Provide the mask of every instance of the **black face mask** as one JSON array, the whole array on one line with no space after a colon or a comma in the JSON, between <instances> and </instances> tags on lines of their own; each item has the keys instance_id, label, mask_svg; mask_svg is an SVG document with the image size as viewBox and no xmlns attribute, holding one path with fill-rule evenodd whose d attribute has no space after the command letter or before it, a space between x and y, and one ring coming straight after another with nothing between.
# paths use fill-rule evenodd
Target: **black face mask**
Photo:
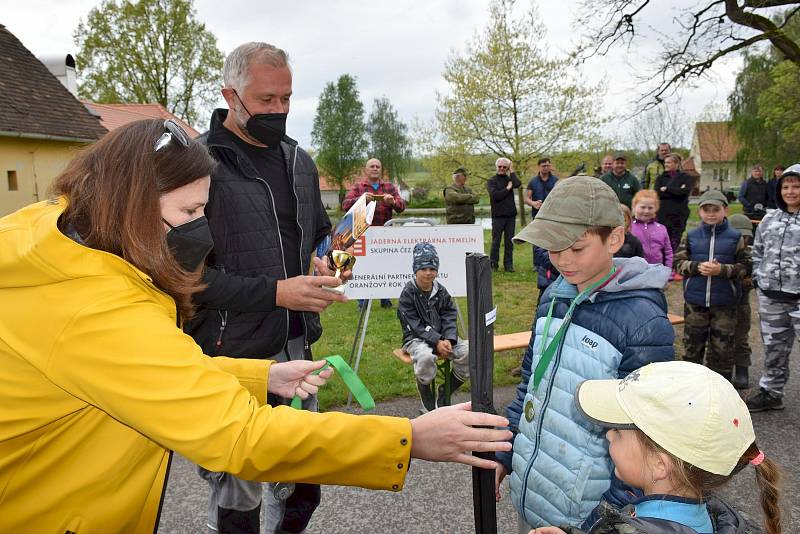
<instances>
[{"instance_id":1,"label":"black face mask","mask_svg":"<svg viewBox=\"0 0 800 534\"><path fill-rule=\"evenodd\" d=\"M276 113L258 114L254 115L250 113L236 91L234 91L242 106L250 116L245 126L246 131L255 139L271 148L278 147L280 142L284 136L286 131L286 125L287 113Z\"/></svg>"},{"instance_id":2,"label":"black face mask","mask_svg":"<svg viewBox=\"0 0 800 534\"><path fill-rule=\"evenodd\" d=\"M175 258L184 270L192 272L198 269L213 248L213 241L206 216L202 216L196 219L181 225L173 226L165 220L161 220L171 228L166 237L167 243Z\"/></svg>"}]
</instances>

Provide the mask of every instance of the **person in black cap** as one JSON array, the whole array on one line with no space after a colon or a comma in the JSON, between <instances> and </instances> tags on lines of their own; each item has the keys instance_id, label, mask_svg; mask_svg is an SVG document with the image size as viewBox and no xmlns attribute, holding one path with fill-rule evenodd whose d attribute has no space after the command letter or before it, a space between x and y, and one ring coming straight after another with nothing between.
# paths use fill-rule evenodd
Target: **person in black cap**
<instances>
[{"instance_id":1,"label":"person in black cap","mask_svg":"<svg viewBox=\"0 0 800 534\"><path fill-rule=\"evenodd\" d=\"M444 384L440 385L436 400L432 384L437 372L436 358L448 358L452 360L451 381L451 392L456 391L469 377L468 343L457 336L457 310L446 288L437 281L439 259L435 246L426 242L416 243L413 252L413 263L414 279L407 283L399 298L397 314L403 331L403 349L411 355L419 393L421 398L423 413L444 405L445 395Z\"/></svg>"},{"instance_id":2,"label":"person in black cap","mask_svg":"<svg viewBox=\"0 0 800 534\"><path fill-rule=\"evenodd\" d=\"M444 188L443 193L446 209L446 224L472 224L475 222L474 205L478 203L480 198L479 194L474 192L466 185L467 173L465 169L460 167L453 172L453 183Z\"/></svg>"}]
</instances>

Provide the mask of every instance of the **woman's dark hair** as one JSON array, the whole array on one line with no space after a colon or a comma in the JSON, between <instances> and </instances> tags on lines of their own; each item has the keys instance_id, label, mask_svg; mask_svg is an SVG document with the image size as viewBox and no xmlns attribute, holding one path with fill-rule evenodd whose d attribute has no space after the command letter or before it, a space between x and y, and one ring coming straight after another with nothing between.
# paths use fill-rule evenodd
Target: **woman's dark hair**
<instances>
[{"instance_id":1,"label":"woman's dark hair","mask_svg":"<svg viewBox=\"0 0 800 534\"><path fill-rule=\"evenodd\" d=\"M167 245L160 207L160 196L211 174L216 164L203 144L192 141L187 148L174 139L156 153L154 144L166 132L163 120L143 120L130 123L113 130L99 141L82 150L55 180L52 193L66 197L68 204L60 224L71 225L81 235L88 247L112 253L124 259L150 276L158 287L174 298L183 318L193 316L192 294L202 289L199 270L193 273L183 271Z\"/></svg>"}]
</instances>

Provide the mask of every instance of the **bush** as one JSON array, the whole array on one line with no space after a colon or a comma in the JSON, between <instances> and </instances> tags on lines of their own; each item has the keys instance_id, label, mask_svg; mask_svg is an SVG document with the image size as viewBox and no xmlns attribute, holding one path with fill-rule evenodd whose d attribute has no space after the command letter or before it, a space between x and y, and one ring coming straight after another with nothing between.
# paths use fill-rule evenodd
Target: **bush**
<instances>
[{"instance_id":1,"label":"bush","mask_svg":"<svg viewBox=\"0 0 800 534\"><path fill-rule=\"evenodd\" d=\"M421 202L426 200L428 196L428 191L429 191L427 187L423 185L417 185L412 189L411 194L411 201Z\"/></svg>"}]
</instances>

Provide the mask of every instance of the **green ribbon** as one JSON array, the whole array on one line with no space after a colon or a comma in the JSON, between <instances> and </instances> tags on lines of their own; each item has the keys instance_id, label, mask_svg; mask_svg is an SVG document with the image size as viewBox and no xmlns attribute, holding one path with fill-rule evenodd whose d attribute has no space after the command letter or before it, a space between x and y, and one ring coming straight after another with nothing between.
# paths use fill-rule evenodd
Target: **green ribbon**
<instances>
[{"instance_id":1,"label":"green ribbon","mask_svg":"<svg viewBox=\"0 0 800 534\"><path fill-rule=\"evenodd\" d=\"M547 343L554 306L556 301L555 296L551 301L545 321L543 335L543 339L540 347L544 347L541 353L540 359L534 371L533 382L533 391L535 392L566 334L566 331L571 321L571 317L576 306L580 302L597 289L605 284L616 272L616 267L612 267L611 271L600 280L582 291L572 300L559 328L550 343Z\"/></svg>"},{"instance_id":2,"label":"green ribbon","mask_svg":"<svg viewBox=\"0 0 800 534\"><path fill-rule=\"evenodd\" d=\"M369 411L375 409L375 402L367 388L351 367L347 364L341 356L337 355L333 355L325 358L326 364L321 368L313 372L315 376L331 366L338 373L356 400L364 411ZM301 409L302 403L301 398L296 394L291 403L291 407L295 409Z\"/></svg>"}]
</instances>

